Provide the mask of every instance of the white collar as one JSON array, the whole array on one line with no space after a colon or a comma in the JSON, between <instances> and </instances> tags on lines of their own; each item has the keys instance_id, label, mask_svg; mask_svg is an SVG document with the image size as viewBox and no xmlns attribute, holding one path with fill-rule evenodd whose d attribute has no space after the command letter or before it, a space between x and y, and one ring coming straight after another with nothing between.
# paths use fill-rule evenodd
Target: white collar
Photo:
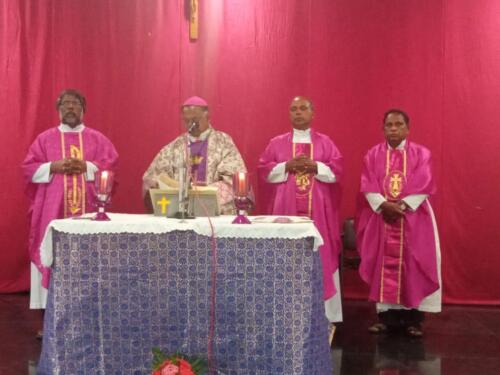
<instances>
[{"instance_id":1,"label":"white collar","mask_svg":"<svg viewBox=\"0 0 500 375\"><path fill-rule=\"evenodd\" d=\"M211 131L211 126L209 126L206 130L201 133L200 133L199 137L195 137L191 135L188 132L188 137L190 142L203 141L205 141L208 137Z\"/></svg>"},{"instance_id":2,"label":"white collar","mask_svg":"<svg viewBox=\"0 0 500 375\"><path fill-rule=\"evenodd\" d=\"M81 132L84 130L85 126L83 123L80 124L73 128L72 129L69 125L61 123L58 127L58 128L62 133L71 132Z\"/></svg>"},{"instance_id":3,"label":"white collar","mask_svg":"<svg viewBox=\"0 0 500 375\"><path fill-rule=\"evenodd\" d=\"M403 150L406 144L406 139L405 139L395 148L391 147L389 143L387 143L387 144L390 149Z\"/></svg>"},{"instance_id":4,"label":"white collar","mask_svg":"<svg viewBox=\"0 0 500 375\"><path fill-rule=\"evenodd\" d=\"M308 128L304 130L300 130L300 129L293 128L293 133L301 136L310 135L311 130L312 129Z\"/></svg>"},{"instance_id":5,"label":"white collar","mask_svg":"<svg viewBox=\"0 0 500 375\"><path fill-rule=\"evenodd\" d=\"M293 128L293 142L296 143L311 143L311 130L310 128L303 130Z\"/></svg>"}]
</instances>

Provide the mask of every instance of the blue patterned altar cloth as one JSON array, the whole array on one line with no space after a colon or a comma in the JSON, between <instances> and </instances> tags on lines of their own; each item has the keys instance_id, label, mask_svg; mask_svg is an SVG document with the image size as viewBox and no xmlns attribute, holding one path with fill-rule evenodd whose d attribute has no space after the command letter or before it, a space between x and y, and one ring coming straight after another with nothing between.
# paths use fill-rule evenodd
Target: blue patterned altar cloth
<instances>
[{"instance_id":1,"label":"blue patterned altar cloth","mask_svg":"<svg viewBox=\"0 0 500 375\"><path fill-rule=\"evenodd\" d=\"M166 353L178 351L186 354L206 356L209 326L211 278L211 239L193 231L176 231L160 234L107 233L101 234L70 234L53 231L54 263L45 318L43 345L38 368L38 374L151 374L152 347L159 347ZM217 241L216 327L214 354L219 374L285 374L332 375L332 367L322 293L322 282L319 252L313 252L313 238L283 239L222 238Z\"/></svg>"}]
</instances>

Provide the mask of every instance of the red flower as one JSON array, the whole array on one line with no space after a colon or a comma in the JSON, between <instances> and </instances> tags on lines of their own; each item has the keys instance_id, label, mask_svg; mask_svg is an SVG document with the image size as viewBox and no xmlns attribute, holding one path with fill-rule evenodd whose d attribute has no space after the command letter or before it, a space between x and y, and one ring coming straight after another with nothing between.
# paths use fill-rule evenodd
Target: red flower
<instances>
[{"instance_id":1,"label":"red flower","mask_svg":"<svg viewBox=\"0 0 500 375\"><path fill-rule=\"evenodd\" d=\"M160 366L161 367L152 374L155 375L174 375L181 374L179 367L173 364L171 360L167 360Z\"/></svg>"},{"instance_id":2,"label":"red flower","mask_svg":"<svg viewBox=\"0 0 500 375\"><path fill-rule=\"evenodd\" d=\"M202 372L206 371L206 361L201 358L190 358L178 353L168 356L167 356L158 348L153 348L153 366L152 375L196 375L196 372ZM188 361L193 360L194 365Z\"/></svg>"},{"instance_id":3,"label":"red flower","mask_svg":"<svg viewBox=\"0 0 500 375\"><path fill-rule=\"evenodd\" d=\"M179 364L179 374L182 375L195 375L195 374L192 369L192 366L187 361L183 359L180 359L178 360Z\"/></svg>"}]
</instances>

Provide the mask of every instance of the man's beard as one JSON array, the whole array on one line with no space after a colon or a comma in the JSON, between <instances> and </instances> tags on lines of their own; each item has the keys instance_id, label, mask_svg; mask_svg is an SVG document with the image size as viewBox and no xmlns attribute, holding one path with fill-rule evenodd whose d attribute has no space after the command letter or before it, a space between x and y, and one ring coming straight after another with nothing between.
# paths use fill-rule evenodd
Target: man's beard
<instances>
[{"instance_id":1,"label":"man's beard","mask_svg":"<svg viewBox=\"0 0 500 375\"><path fill-rule=\"evenodd\" d=\"M64 115L62 119L62 123L67 125L71 127L74 127L80 124L81 122L81 117L78 117L75 113L71 112L69 112Z\"/></svg>"}]
</instances>

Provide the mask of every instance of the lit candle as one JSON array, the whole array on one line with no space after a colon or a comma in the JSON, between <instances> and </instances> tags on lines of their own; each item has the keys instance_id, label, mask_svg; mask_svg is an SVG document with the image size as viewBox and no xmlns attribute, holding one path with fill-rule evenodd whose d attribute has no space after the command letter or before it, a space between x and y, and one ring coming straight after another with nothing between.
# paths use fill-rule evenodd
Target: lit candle
<instances>
[{"instance_id":1,"label":"lit candle","mask_svg":"<svg viewBox=\"0 0 500 375\"><path fill-rule=\"evenodd\" d=\"M246 173L244 172L239 172L238 175L238 195L242 197L246 196Z\"/></svg>"},{"instance_id":2,"label":"lit candle","mask_svg":"<svg viewBox=\"0 0 500 375\"><path fill-rule=\"evenodd\" d=\"M108 175L108 171L102 171L100 181L100 193L102 194L106 194L107 192L107 185Z\"/></svg>"}]
</instances>

